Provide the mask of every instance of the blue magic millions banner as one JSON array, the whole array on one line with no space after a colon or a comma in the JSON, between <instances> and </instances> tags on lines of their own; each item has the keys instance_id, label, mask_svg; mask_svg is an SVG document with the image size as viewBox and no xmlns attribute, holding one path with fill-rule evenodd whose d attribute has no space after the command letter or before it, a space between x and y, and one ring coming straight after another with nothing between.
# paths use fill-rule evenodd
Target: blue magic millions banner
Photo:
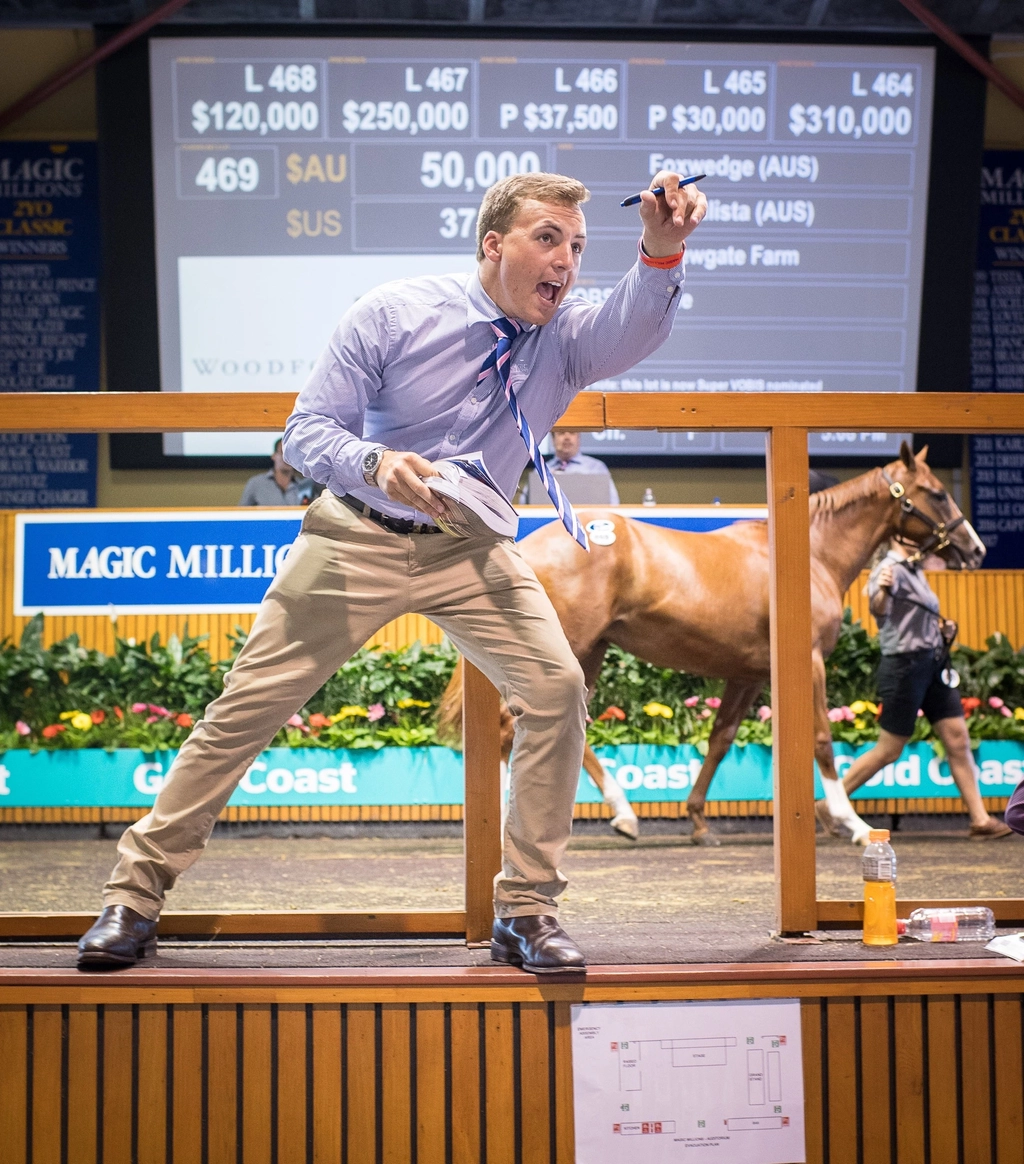
<instances>
[{"instance_id":1,"label":"blue magic millions banner","mask_svg":"<svg viewBox=\"0 0 1024 1164\"><path fill-rule=\"evenodd\" d=\"M90 142L0 142L0 392L98 391L100 387L100 313L99 280L101 250L96 143ZM0 435L0 508L93 507L96 503L96 434L4 433Z\"/></svg>"},{"instance_id":2,"label":"blue magic millions banner","mask_svg":"<svg viewBox=\"0 0 1024 1164\"><path fill-rule=\"evenodd\" d=\"M984 154L972 324L972 391L1024 391L1024 150L987 150ZM983 565L988 568L1024 569L1024 435L987 435L970 437L972 521L988 551Z\"/></svg>"}]
</instances>

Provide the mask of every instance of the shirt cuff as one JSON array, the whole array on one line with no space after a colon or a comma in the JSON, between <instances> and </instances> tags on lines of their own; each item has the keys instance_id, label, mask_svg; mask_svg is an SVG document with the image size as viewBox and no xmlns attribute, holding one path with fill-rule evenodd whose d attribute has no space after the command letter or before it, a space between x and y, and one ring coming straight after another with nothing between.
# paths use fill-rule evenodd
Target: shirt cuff
<instances>
[{"instance_id":1,"label":"shirt cuff","mask_svg":"<svg viewBox=\"0 0 1024 1164\"><path fill-rule=\"evenodd\" d=\"M670 267L660 266L662 260L652 259L643 252L642 243L638 240L638 258L637 269L643 283L663 295L667 292L673 292L682 285L685 279L685 266L681 256L685 254L685 243L679 259Z\"/></svg>"}]
</instances>

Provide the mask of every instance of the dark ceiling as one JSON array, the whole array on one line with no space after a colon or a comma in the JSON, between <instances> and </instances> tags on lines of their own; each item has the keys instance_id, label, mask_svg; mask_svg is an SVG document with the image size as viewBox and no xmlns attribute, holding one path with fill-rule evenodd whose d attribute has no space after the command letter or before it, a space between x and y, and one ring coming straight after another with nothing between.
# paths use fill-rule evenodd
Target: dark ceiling
<instances>
[{"instance_id":1,"label":"dark ceiling","mask_svg":"<svg viewBox=\"0 0 1024 1164\"><path fill-rule=\"evenodd\" d=\"M495 27L630 28L757 31L816 30L841 33L912 33L922 31L920 23L895 0L193 0L168 23L209 23L232 24L304 23L419 24L487 29ZM137 20L157 6L153 0L0 0L0 23L10 26L121 24ZM933 12L964 35L1024 33L1024 0L928 0Z\"/></svg>"}]
</instances>

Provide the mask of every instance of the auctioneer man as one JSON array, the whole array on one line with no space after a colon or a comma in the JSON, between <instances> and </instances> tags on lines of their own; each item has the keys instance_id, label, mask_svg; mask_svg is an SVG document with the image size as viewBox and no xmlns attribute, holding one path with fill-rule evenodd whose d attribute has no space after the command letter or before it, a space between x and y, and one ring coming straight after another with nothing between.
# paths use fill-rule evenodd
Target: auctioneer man
<instances>
[{"instance_id":1,"label":"auctioneer man","mask_svg":"<svg viewBox=\"0 0 1024 1164\"><path fill-rule=\"evenodd\" d=\"M643 228L636 262L601 307L570 297L586 244L585 186L562 175L538 173L509 177L489 189L478 212L477 273L395 280L365 295L345 314L299 397L283 438L286 461L327 488L306 512L300 535L268 592L224 688L181 749L149 814L124 832L100 917L79 943L80 968L129 966L153 943L165 893L202 852L217 816L245 772L283 723L379 628L402 613L418 612L434 621L499 690L517 722L502 868L496 879L492 959L538 972L582 967L584 955L558 925L556 898L568 884L557 867L567 845L584 744L585 690L582 675L544 590L511 541L484 528L457 540L438 529L445 503L427 487L435 459L477 451L508 498L531 457L568 531L586 549L586 536L539 453L539 441L584 386L621 373L653 352L668 338L681 297L683 242L706 214L706 198L692 185L679 189L679 176L664 170L655 176L638 207Z\"/></svg>"}]
</instances>

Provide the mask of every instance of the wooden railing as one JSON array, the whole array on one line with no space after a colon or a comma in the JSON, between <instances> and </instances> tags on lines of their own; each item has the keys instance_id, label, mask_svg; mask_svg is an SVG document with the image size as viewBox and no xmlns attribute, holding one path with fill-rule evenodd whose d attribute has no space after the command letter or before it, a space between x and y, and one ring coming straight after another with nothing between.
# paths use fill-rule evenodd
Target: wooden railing
<instances>
[{"instance_id":1,"label":"wooden railing","mask_svg":"<svg viewBox=\"0 0 1024 1164\"><path fill-rule=\"evenodd\" d=\"M582 393L558 425L575 429L737 430L766 432L770 565L771 675L774 704L774 823L777 923L781 933L805 932L826 921L856 922L861 903L816 900L813 786L813 712L808 491L808 433L812 431L917 431L963 433L1010 433L1024 430L1024 397L1018 394L796 394ZM0 431L279 431L295 400L292 394L194 394L184 398L178 394L31 394L0 396ZM491 878L500 866L498 779L497 693L476 668L467 667L465 688L466 872L465 934L470 941L482 941L489 931ZM376 923L382 932L410 929L402 915L360 915L360 933ZM1024 898L987 901L1004 921L1024 921ZM175 914L164 916L165 933L174 931ZM332 925L344 929L344 915L331 915ZM250 924L267 932L254 914ZM27 916L20 933L32 929Z\"/></svg>"}]
</instances>

